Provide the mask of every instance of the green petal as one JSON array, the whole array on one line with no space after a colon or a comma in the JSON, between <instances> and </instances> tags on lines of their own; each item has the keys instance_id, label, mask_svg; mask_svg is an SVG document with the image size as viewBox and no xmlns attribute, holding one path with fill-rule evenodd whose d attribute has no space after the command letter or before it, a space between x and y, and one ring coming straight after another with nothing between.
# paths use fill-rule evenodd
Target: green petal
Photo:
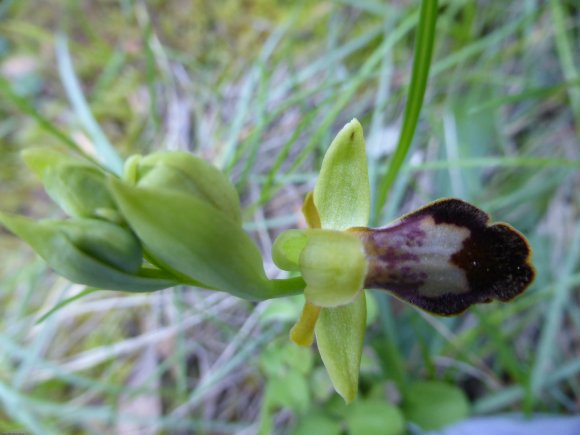
<instances>
[{"instance_id":1,"label":"green petal","mask_svg":"<svg viewBox=\"0 0 580 435\"><path fill-rule=\"evenodd\" d=\"M141 259L141 252L138 240L127 230L108 222L96 220L77 220L57 221L49 220L37 222L28 218L4 214L0 214L0 221L15 234L29 244L57 273L74 282L104 289L143 292L158 290L176 285L175 281L166 277L161 271L150 269L138 269Z\"/></svg>"},{"instance_id":2,"label":"green petal","mask_svg":"<svg viewBox=\"0 0 580 435\"><path fill-rule=\"evenodd\" d=\"M364 290L351 304L335 308L323 308L315 328L318 348L324 364L335 389L344 399L347 403L352 401L356 396L358 388L358 382L360 363L364 341L366 318L366 306Z\"/></svg>"},{"instance_id":3,"label":"green petal","mask_svg":"<svg viewBox=\"0 0 580 435\"><path fill-rule=\"evenodd\" d=\"M365 144L362 127L357 119L352 119L338 134L331 144L324 158L319 176L314 191L314 203L318 211L322 228L337 230L344 230L351 227L368 225L370 210L370 189Z\"/></svg>"},{"instance_id":4,"label":"green petal","mask_svg":"<svg viewBox=\"0 0 580 435\"><path fill-rule=\"evenodd\" d=\"M314 331L317 320L320 314L321 308L306 301L299 319L290 331L290 340L299 346L308 347L312 345L314 338Z\"/></svg>"},{"instance_id":5,"label":"green petal","mask_svg":"<svg viewBox=\"0 0 580 435\"><path fill-rule=\"evenodd\" d=\"M302 208L302 212L304 216L307 223L308 227L313 228L321 228L320 217L315 205L313 197L313 192L309 192L306 196Z\"/></svg>"},{"instance_id":6,"label":"green petal","mask_svg":"<svg viewBox=\"0 0 580 435\"><path fill-rule=\"evenodd\" d=\"M273 290L264 273L261 254L255 244L239 225L207 202L188 194L167 190L132 187L111 177L111 188L120 210L149 252L163 263L176 271L202 283L207 287L224 291L248 299L265 299L272 296Z\"/></svg>"},{"instance_id":7,"label":"green petal","mask_svg":"<svg viewBox=\"0 0 580 435\"><path fill-rule=\"evenodd\" d=\"M241 223L241 208L238 193L225 174L206 161L187 152L171 151L173 152L159 152L137 159L130 159L125 169L125 179L135 179L138 187L161 189L167 189L193 195L210 204L221 211L236 223Z\"/></svg>"},{"instance_id":8,"label":"green petal","mask_svg":"<svg viewBox=\"0 0 580 435\"><path fill-rule=\"evenodd\" d=\"M346 232L323 230L305 230L308 240L300 255L299 263L302 275L306 283L305 294L307 300L315 305L325 307L334 307L347 304L352 301L363 286L367 268L367 264L362 243L358 237Z\"/></svg>"}]
</instances>

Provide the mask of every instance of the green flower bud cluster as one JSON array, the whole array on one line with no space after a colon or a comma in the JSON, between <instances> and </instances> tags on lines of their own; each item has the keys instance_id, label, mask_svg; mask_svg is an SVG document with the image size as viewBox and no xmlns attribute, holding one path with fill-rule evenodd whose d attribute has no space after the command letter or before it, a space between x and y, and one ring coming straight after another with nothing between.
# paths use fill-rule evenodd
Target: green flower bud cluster
<instances>
[{"instance_id":1,"label":"green flower bud cluster","mask_svg":"<svg viewBox=\"0 0 580 435\"><path fill-rule=\"evenodd\" d=\"M143 292L156 290L177 284L175 279L165 272L153 267L143 267L143 246L120 214L108 186L107 173L94 164L51 149L33 148L22 153L25 163L41 180L48 194L69 217L65 219L55 219L36 221L27 217L0 213L0 222L31 246L56 272L72 281L94 287L106 289Z\"/></svg>"},{"instance_id":2,"label":"green flower bud cluster","mask_svg":"<svg viewBox=\"0 0 580 435\"><path fill-rule=\"evenodd\" d=\"M41 180L48 194L69 217L65 219L35 221L26 217L0 213L0 222L29 245L58 273L74 282L104 289L144 292L170 287L182 283L223 291L248 299L262 299L294 293L304 287L299 279L296 284L268 279L264 273L261 254L253 241L243 230L239 197L235 188L223 173L205 161L185 152L160 152L145 156L133 156L127 160L122 177L116 177L94 164L51 149L37 148L23 152L23 158L27 165Z\"/></svg>"}]
</instances>

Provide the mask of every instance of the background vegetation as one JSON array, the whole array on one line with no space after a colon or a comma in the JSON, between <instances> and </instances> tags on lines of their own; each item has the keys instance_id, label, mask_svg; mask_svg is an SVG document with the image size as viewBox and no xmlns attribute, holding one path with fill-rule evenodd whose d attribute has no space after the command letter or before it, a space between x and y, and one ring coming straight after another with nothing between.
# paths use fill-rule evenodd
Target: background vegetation
<instances>
[{"instance_id":1,"label":"background vegetation","mask_svg":"<svg viewBox=\"0 0 580 435\"><path fill-rule=\"evenodd\" d=\"M429 86L412 148L374 224L380 225L437 197L454 196L469 200L522 231L532 242L538 275L533 287L513 303L482 306L454 319L437 318L417 311L380 292L373 293L370 324L363 360L360 400L372 408L346 410L331 389L316 352L293 347L287 340L288 327L298 314L300 298L251 304L223 294L181 287L147 295L104 291L85 296L37 324L38 319L60 301L84 289L52 274L28 247L0 228L0 431L22 430L34 433L251 433L274 426L277 433L308 430L308 425L326 425L327 434L345 426L355 434L359 416L381 416L381 403L399 404L400 391L422 378L459 384L468 398L472 415L509 412L577 414L580 409L580 145L579 7L574 0L529 0L514 2L442 0ZM236 183L246 208L246 227L262 247L270 277L280 273L269 259L272 241L282 229L303 224L299 206L306 192L311 191L323 152L341 126L355 116L365 127L374 194L397 142L409 84L419 9L418 1L351 1L293 2L257 0L67 1L3 0L0 5L0 209L48 218L59 214L17 155L28 146L76 144L92 154L104 140L113 143L123 156L160 149L185 149L200 155L227 171Z\"/></svg>"}]
</instances>

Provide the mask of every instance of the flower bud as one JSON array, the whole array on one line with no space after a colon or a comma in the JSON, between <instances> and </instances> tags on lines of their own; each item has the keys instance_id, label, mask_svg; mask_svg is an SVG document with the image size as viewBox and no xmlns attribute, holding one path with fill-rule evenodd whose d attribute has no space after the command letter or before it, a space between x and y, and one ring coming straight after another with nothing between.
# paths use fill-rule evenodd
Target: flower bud
<instances>
[{"instance_id":1,"label":"flower bud","mask_svg":"<svg viewBox=\"0 0 580 435\"><path fill-rule=\"evenodd\" d=\"M273 283L265 276L261 253L253 241L244 231L241 225L233 220L231 216L200 197L186 192L150 186L132 186L128 183L111 178L110 187L120 211L139 238L155 263L206 288L224 291L243 298L257 300L269 298L274 294Z\"/></svg>"},{"instance_id":2,"label":"flower bud","mask_svg":"<svg viewBox=\"0 0 580 435\"><path fill-rule=\"evenodd\" d=\"M63 221L53 221L54 227L70 240L78 249L96 260L122 271L129 273L134 273L138 271L141 265L143 255L141 245L139 241L132 231L119 225L96 219L74 219Z\"/></svg>"},{"instance_id":3,"label":"flower bud","mask_svg":"<svg viewBox=\"0 0 580 435\"><path fill-rule=\"evenodd\" d=\"M129 229L113 223L96 219L46 220L37 222L26 217L0 214L0 221L15 234L26 242L59 274L74 282L104 289L132 291L151 291L173 286L177 283L157 270L140 268L142 261L142 251L140 242Z\"/></svg>"},{"instance_id":4,"label":"flower bud","mask_svg":"<svg viewBox=\"0 0 580 435\"><path fill-rule=\"evenodd\" d=\"M157 152L144 157L134 156L128 160L125 169L124 180L141 188L160 189L183 193L194 196L222 212L236 223L241 223L241 211L239 198L236 190L225 174L204 160L186 152L174 151L170 152Z\"/></svg>"},{"instance_id":5,"label":"flower bud","mask_svg":"<svg viewBox=\"0 0 580 435\"><path fill-rule=\"evenodd\" d=\"M41 180L49 196L69 215L73 217L105 217L114 221L120 221L114 202L107 188L105 174L99 167L68 156L55 150L40 148L32 148L23 152L23 157L26 164Z\"/></svg>"}]
</instances>

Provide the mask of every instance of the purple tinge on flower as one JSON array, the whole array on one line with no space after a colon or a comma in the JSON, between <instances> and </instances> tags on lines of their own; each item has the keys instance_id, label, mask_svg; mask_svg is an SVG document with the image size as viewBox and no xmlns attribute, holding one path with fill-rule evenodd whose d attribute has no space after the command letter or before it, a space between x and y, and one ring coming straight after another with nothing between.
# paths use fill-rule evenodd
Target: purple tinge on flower
<instances>
[{"instance_id":1,"label":"purple tinge on flower","mask_svg":"<svg viewBox=\"0 0 580 435\"><path fill-rule=\"evenodd\" d=\"M382 288L390 291L398 297L427 311L440 315L457 315L473 304L490 302L495 299L502 301L509 301L524 291L533 280L535 273L530 261L531 251L525 238L509 225L501 223L489 225L490 218L486 213L474 206L457 199L444 199L430 204L399 219L392 224L382 228L353 228L349 230L359 236L363 242L368 264L368 269L365 284L365 288Z\"/></svg>"}]
</instances>

